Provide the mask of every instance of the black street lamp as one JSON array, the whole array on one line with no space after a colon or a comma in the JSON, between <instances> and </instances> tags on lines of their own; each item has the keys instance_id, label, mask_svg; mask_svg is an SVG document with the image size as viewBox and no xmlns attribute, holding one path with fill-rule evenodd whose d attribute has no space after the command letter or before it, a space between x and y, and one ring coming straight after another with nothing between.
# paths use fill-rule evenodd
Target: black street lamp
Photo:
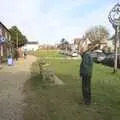
<instances>
[{"instance_id":1,"label":"black street lamp","mask_svg":"<svg viewBox=\"0 0 120 120\"><path fill-rule=\"evenodd\" d=\"M117 70L117 58L119 43L120 42L119 39L120 25L120 5L118 2L112 9L109 13L108 17L109 21L112 25L115 30L115 46L114 50L115 52L114 65L114 74Z\"/></svg>"}]
</instances>

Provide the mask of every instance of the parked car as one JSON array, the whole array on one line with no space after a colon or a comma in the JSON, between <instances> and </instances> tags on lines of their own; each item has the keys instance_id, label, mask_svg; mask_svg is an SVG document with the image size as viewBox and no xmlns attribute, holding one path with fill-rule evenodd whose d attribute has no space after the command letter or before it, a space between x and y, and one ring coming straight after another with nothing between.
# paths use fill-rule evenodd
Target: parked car
<instances>
[{"instance_id":1,"label":"parked car","mask_svg":"<svg viewBox=\"0 0 120 120\"><path fill-rule=\"evenodd\" d=\"M74 52L70 55L73 57L78 57L79 55L75 52Z\"/></svg>"},{"instance_id":2,"label":"parked car","mask_svg":"<svg viewBox=\"0 0 120 120\"><path fill-rule=\"evenodd\" d=\"M114 65L114 60L115 54L111 54L107 56L102 62L102 63L106 65L111 66L113 67ZM119 56L117 58L118 68L120 68L120 54L116 55Z\"/></svg>"},{"instance_id":3,"label":"parked car","mask_svg":"<svg viewBox=\"0 0 120 120\"><path fill-rule=\"evenodd\" d=\"M102 52L92 52L91 55L95 62L100 63L104 60L106 55Z\"/></svg>"},{"instance_id":4,"label":"parked car","mask_svg":"<svg viewBox=\"0 0 120 120\"><path fill-rule=\"evenodd\" d=\"M107 56L103 53L99 53L97 56L96 61L97 63L101 63L106 57Z\"/></svg>"}]
</instances>

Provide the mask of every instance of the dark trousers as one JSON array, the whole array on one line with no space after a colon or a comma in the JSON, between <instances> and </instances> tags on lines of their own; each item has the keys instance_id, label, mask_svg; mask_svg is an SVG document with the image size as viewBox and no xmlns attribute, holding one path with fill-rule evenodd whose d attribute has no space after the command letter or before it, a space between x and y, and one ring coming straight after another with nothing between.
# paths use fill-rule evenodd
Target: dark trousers
<instances>
[{"instance_id":1,"label":"dark trousers","mask_svg":"<svg viewBox=\"0 0 120 120\"><path fill-rule=\"evenodd\" d=\"M82 78L82 92L85 104L90 104L91 102L91 76L83 75Z\"/></svg>"}]
</instances>

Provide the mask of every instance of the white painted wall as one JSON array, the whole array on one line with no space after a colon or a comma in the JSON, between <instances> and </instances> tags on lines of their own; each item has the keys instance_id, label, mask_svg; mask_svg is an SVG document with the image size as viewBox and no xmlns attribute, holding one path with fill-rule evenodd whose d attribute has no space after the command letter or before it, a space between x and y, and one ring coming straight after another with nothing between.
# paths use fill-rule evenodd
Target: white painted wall
<instances>
[{"instance_id":1,"label":"white painted wall","mask_svg":"<svg viewBox=\"0 0 120 120\"><path fill-rule=\"evenodd\" d=\"M39 44L26 44L23 48L27 50L27 51L31 51L31 50L35 51L39 49Z\"/></svg>"},{"instance_id":2,"label":"white painted wall","mask_svg":"<svg viewBox=\"0 0 120 120\"><path fill-rule=\"evenodd\" d=\"M114 49L113 41L112 40L108 40L107 44L108 48L109 46L113 51Z\"/></svg>"}]
</instances>

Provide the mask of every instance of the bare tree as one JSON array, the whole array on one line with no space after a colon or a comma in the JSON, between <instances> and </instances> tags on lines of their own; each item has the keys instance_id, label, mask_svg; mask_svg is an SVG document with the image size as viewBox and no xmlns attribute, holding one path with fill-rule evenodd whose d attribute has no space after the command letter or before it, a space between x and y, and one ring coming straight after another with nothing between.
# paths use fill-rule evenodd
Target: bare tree
<instances>
[{"instance_id":1,"label":"bare tree","mask_svg":"<svg viewBox=\"0 0 120 120\"><path fill-rule=\"evenodd\" d=\"M99 26L95 26L91 28L88 30L87 31L85 34L85 37L89 39L91 42L92 43L96 44L97 43L98 44L106 42L106 40L107 40L109 36L109 32L108 31L104 26L100 25Z\"/></svg>"}]
</instances>

